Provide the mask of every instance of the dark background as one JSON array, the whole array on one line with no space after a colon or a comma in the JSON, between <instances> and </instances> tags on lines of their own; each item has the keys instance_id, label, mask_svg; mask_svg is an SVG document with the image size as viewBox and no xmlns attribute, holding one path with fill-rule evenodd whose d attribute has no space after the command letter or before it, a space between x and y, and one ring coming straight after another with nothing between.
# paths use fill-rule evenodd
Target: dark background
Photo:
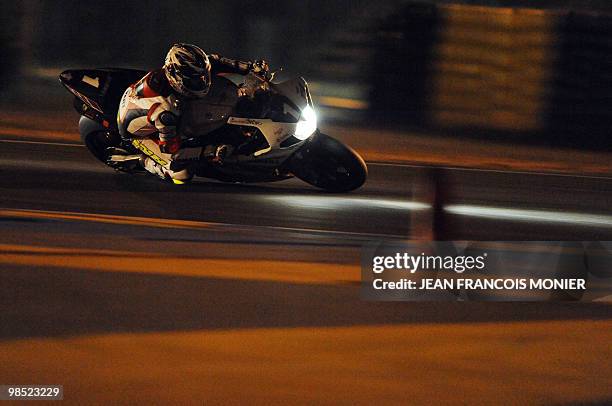
<instances>
[{"instance_id":1,"label":"dark background","mask_svg":"<svg viewBox=\"0 0 612 406\"><path fill-rule=\"evenodd\" d=\"M583 147L610 148L612 93L612 3L608 1L553 0L549 1L385 1L314 0L294 2L256 1L78 1L28 0L2 4L2 25L0 91L21 94L26 101L33 90L20 88L20 83L39 81L43 71L48 81L64 68L115 66L154 68L161 64L166 51L173 42L194 42L207 51L243 59L266 58L274 66L305 77L315 85L315 96L355 100L366 106L354 109L320 101L321 108L330 110L324 115L333 119L373 123L490 138L511 136L524 141L543 140L552 144Z\"/></svg>"},{"instance_id":2,"label":"dark background","mask_svg":"<svg viewBox=\"0 0 612 406\"><path fill-rule=\"evenodd\" d=\"M317 64L308 58L314 51L325 47L333 34L355 24L355 20L369 20L373 22L392 15L409 3L483 5L497 7L530 7L584 11L612 11L612 3L604 0L511 0L503 1L469 0L454 1L448 0L413 1L383 0L374 3L362 0L313 0L280 2L267 0L245 1L210 0L206 1L188 0L167 2L155 1L122 1L66 0L61 2L49 0L25 0L18 2L2 2L2 14L4 37L3 46L12 49L18 63L25 62L47 66L77 63L92 64L109 63L121 65L157 65L170 44L177 41L197 43L207 50L246 58L267 57L279 65L300 69L305 65L309 67Z\"/></svg>"}]
</instances>

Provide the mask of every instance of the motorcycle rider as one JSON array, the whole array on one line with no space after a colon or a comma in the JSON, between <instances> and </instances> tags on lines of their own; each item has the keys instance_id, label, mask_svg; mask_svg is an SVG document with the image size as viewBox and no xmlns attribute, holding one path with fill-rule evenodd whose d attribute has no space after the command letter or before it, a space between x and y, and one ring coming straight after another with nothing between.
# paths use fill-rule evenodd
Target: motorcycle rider
<instances>
[{"instance_id":1,"label":"motorcycle rider","mask_svg":"<svg viewBox=\"0 0 612 406\"><path fill-rule=\"evenodd\" d=\"M222 73L234 73L244 75L252 72L264 78L268 73L268 64L264 61L242 61L226 58L216 54L207 54L200 48L194 44L177 43L172 46L167 54L162 68L149 72L140 80L126 89L120 103L117 120L120 134L124 141L130 142L135 138L159 137L157 143L161 157L156 154L155 148L141 148L145 154L139 159L146 170L165 179L169 179L178 184L189 181L193 176L187 167L180 165L181 153L181 136L177 131L181 113L181 104L187 99L206 97L216 76ZM218 156L226 146L220 145L217 149ZM125 169L122 163L116 163L117 169Z\"/></svg>"}]
</instances>

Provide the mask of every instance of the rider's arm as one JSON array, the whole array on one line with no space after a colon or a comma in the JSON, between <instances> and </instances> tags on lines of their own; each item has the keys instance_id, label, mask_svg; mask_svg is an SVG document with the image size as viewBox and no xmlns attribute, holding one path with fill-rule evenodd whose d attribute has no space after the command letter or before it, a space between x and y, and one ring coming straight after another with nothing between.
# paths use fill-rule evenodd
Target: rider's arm
<instances>
[{"instance_id":1,"label":"rider's arm","mask_svg":"<svg viewBox=\"0 0 612 406\"><path fill-rule=\"evenodd\" d=\"M267 64L264 60L254 62L250 61L241 61L223 57L217 54L209 54L209 59L211 63L211 72L213 75L223 73L233 73L242 75L246 75L251 72L258 73L266 71L267 72L268 68Z\"/></svg>"},{"instance_id":2,"label":"rider's arm","mask_svg":"<svg viewBox=\"0 0 612 406\"><path fill-rule=\"evenodd\" d=\"M177 134L177 129L179 117L179 111L172 107L171 103L165 102L153 107L153 111L149 111L149 121L154 124L158 132L160 141L160 145L162 152L169 153L176 153L180 147L180 138Z\"/></svg>"}]
</instances>

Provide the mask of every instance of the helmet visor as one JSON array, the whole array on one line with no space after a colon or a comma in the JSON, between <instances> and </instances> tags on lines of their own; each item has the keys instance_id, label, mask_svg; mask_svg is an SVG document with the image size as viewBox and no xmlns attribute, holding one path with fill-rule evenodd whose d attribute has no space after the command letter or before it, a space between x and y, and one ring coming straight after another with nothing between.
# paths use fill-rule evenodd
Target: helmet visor
<instances>
[{"instance_id":1,"label":"helmet visor","mask_svg":"<svg viewBox=\"0 0 612 406\"><path fill-rule=\"evenodd\" d=\"M184 78L183 83L186 88L190 90L197 91L201 91L205 89L207 83L206 76L202 76L198 75L199 76L192 76Z\"/></svg>"}]
</instances>

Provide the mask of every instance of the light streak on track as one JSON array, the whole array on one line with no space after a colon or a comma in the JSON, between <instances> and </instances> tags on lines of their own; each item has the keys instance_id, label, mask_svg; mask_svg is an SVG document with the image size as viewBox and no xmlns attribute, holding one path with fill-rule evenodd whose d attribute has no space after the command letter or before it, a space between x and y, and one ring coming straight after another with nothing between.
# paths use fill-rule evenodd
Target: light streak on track
<instances>
[{"instance_id":1,"label":"light streak on track","mask_svg":"<svg viewBox=\"0 0 612 406\"><path fill-rule=\"evenodd\" d=\"M312 209L321 209L336 210L349 207L356 208L372 208L402 210L428 210L431 206L424 203L404 200L363 197L345 197L325 196L321 197L315 196L293 195L286 195L284 196L265 196L263 199L274 202L280 202L290 206L294 206Z\"/></svg>"},{"instance_id":2,"label":"light streak on track","mask_svg":"<svg viewBox=\"0 0 612 406\"><path fill-rule=\"evenodd\" d=\"M607 227L612 227L612 216L588 213L584 213L557 211L496 207L492 207L469 205L449 205L443 209L449 213L458 215L487 218L498 220L507 220L531 222L570 224L586 226Z\"/></svg>"}]
</instances>

